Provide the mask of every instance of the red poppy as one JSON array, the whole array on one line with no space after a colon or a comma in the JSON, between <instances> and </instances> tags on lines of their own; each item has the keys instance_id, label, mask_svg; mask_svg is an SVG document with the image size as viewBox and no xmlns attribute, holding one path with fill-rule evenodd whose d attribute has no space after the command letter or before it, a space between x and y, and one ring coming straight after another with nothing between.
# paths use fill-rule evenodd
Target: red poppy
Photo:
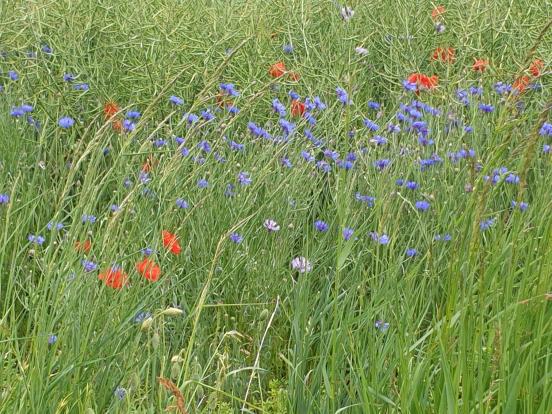
<instances>
[{"instance_id":1,"label":"red poppy","mask_svg":"<svg viewBox=\"0 0 552 414\"><path fill-rule=\"evenodd\" d=\"M91 241L87 239L83 242L77 241L75 243L75 249L80 252L81 251L87 253L90 251L91 247Z\"/></svg>"},{"instance_id":2,"label":"red poppy","mask_svg":"<svg viewBox=\"0 0 552 414\"><path fill-rule=\"evenodd\" d=\"M472 66L472 70L476 72L485 72L489 65L489 61L488 60L480 59L475 59L475 61L473 65Z\"/></svg>"},{"instance_id":3,"label":"red poppy","mask_svg":"<svg viewBox=\"0 0 552 414\"><path fill-rule=\"evenodd\" d=\"M178 255L181 251L182 250L180 245L179 244L177 236L169 232L164 230L162 233L163 244L165 248L169 249L172 254Z\"/></svg>"},{"instance_id":4,"label":"red poppy","mask_svg":"<svg viewBox=\"0 0 552 414\"><path fill-rule=\"evenodd\" d=\"M529 70L534 77L539 77L541 73L541 72L544 68L544 62L540 59L535 59L531 64L529 68Z\"/></svg>"},{"instance_id":5,"label":"red poppy","mask_svg":"<svg viewBox=\"0 0 552 414\"><path fill-rule=\"evenodd\" d=\"M101 273L98 276L99 279L104 281L105 285L112 288L116 289L120 289L127 284L128 277L120 268L113 267Z\"/></svg>"},{"instance_id":6,"label":"red poppy","mask_svg":"<svg viewBox=\"0 0 552 414\"><path fill-rule=\"evenodd\" d=\"M298 100L292 100L291 105L291 113L293 117L300 117L304 115L305 111L305 104L302 102Z\"/></svg>"},{"instance_id":7,"label":"red poppy","mask_svg":"<svg viewBox=\"0 0 552 414\"><path fill-rule=\"evenodd\" d=\"M161 270L159 266L152 260L148 258L144 258L144 259L137 263L136 266L137 271L148 280L154 282L158 280L161 274Z\"/></svg>"},{"instance_id":8,"label":"red poppy","mask_svg":"<svg viewBox=\"0 0 552 414\"><path fill-rule=\"evenodd\" d=\"M112 125L113 130L118 131L116 132L121 132L123 128L123 125L121 120L115 120Z\"/></svg>"},{"instance_id":9,"label":"red poppy","mask_svg":"<svg viewBox=\"0 0 552 414\"><path fill-rule=\"evenodd\" d=\"M435 20L442 16L446 11L445 7L442 5L437 5L432 11L431 16L433 20Z\"/></svg>"},{"instance_id":10,"label":"red poppy","mask_svg":"<svg viewBox=\"0 0 552 414\"><path fill-rule=\"evenodd\" d=\"M524 92L529 85L530 81L529 77L525 75L523 75L515 80L513 83L512 87L518 91L520 93Z\"/></svg>"},{"instance_id":11,"label":"red poppy","mask_svg":"<svg viewBox=\"0 0 552 414\"><path fill-rule=\"evenodd\" d=\"M153 168L158 165L158 160L154 159L152 155L151 154L143 165L141 171L144 172L148 173L148 172L152 171Z\"/></svg>"},{"instance_id":12,"label":"red poppy","mask_svg":"<svg viewBox=\"0 0 552 414\"><path fill-rule=\"evenodd\" d=\"M418 89L416 92L419 92L419 90L424 89L430 90L434 88L438 85L438 78L435 74L430 77L424 74L418 73L412 73L407 79L409 83L416 84Z\"/></svg>"},{"instance_id":13,"label":"red poppy","mask_svg":"<svg viewBox=\"0 0 552 414\"><path fill-rule=\"evenodd\" d=\"M439 47L434 50L432 57L432 60L437 61L439 61L447 63L453 63L455 60L455 49L450 47L448 48L443 48Z\"/></svg>"},{"instance_id":14,"label":"red poppy","mask_svg":"<svg viewBox=\"0 0 552 414\"><path fill-rule=\"evenodd\" d=\"M120 109L117 103L113 101L109 101L104 104L104 106L103 110L106 120L108 120L115 116L120 110Z\"/></svg>"},{"instance_id":15,"label":"red poppy","mask_svg":"<svg viewBox=\"0 0 552 414\"><path fill-rule=\"evenodd\" d=\"M285 74L287 70L283 61L280 61L275 63L270 67L269 72L270 75L275 78L279 78Z\"/></svg>"}]
</instances>

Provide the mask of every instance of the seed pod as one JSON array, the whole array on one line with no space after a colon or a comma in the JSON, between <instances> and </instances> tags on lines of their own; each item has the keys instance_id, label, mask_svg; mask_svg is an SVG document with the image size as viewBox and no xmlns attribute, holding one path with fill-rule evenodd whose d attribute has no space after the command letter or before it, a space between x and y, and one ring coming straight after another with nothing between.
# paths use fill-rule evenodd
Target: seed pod
<instances>
[{"instance_id":1,"label":"seed pod","mask_svg":"<svg viewBox=\"0 0 552 414\"><path fill-rule=\"evenodd\" d=\"M151 317L149 317L143 321L141 325L141 329L142 331L146 331L149 330L153 323L153 318Z\"/></svg>"},{"instance_id":2,"label":"seed pod","mask_svg":"<svg viewBox=\"0 0 552 414\"><path fill-rule=\"evenodd\" d=\"M162 315L173 316L179 316L183 314L184 313L182 309L171 307L169 307L161 312Z\"/></svg>"},{"instance_id":3,"label":"seed pod","mask_svg":"<svg viewBox=\"0 0 552 414\"><path fill-rule=\"evenodd\" d=\"M160 342L160 337L158 333L156 332L155 332L152 337L151 340L152 346L155 351L159 346Z\"/></svg>"}]
</instances>

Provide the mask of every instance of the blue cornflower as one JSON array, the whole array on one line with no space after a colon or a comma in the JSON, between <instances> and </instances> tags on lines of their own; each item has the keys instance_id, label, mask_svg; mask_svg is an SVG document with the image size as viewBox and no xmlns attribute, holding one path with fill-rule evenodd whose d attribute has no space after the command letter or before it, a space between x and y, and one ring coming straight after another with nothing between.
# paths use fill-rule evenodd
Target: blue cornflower
<instances>
[{"instance_id":1,"label":"blue cornflower","mask_svg":"<svg viewBox=\"0 0 552 414\"><path fill-rule=\"evenodd\" d=\"M481 96L483 93L483 88L481 87L471 86L469 89L470 94L473 95Z\"/></svg>"},{"instance_id":2,"label":"blue cornflower","mask_svg":"<svg viewBox=\"0 0 552 414\"><path fill-rule=\"evenodd\" d=\"M9 71L8 72L8 77L13 81L17 81L19 79L19 75L15 71L11 70Z\"/></svg>"},{"instance_id":3,"label":"blue cornflower","mask_svg":"<svg viewBox=\"0 0 552 414\"><path fill-rule=\"evenodd\" d=\"M149 312L145 311L140 311L136 313L136 314L133 318L133 322L137 324L142 324L143 321L151 317L153 315Z\"/></svg>"},{"instance_id":4,"label":"blue cornflower","mask_svg":"<svg viewBox=\"0 0 552 414\"><path fill-rule=\"evenodd\" d=\"M416 83L412 83L407 80L403 80L402 82L403 88L407 91L416 91L417 89L417 87Z\"/></svg>"},{"instance_id":5,"label":"blue cornflower","mask_svg":"<svg viewBox=\"0 0 552 414\"><path fill-rule=\"evenodd\" d=\"M281 160L281 164L287 168L292 168L293 166L293 165L289 159L285 157L284 156Z\"/></svg>"},{"instance_id":6,"label":"blue cornflower","mask_svg":"<svg viewBox=\"0 0 552 414\"><path fill-rule=\"evenodd\" d=\"M292 45L290 44L284 44L282 48L284 53L290 54L293 53L294 49Z\"/></svg>"},{"instance_id":7,"label":"blue cornflower","mask_svg":"<svg viewBox=\"0 0 552 414\"><path fill-rule=\"evenodd\" d=\"M236 142L232 140L229 143L230 148L235 151L243 151L245 146L246 145L242 144Z\"/></svg>"},{"instance_id":8,"label":"blue cornflower","mask_svg":"<svg viewBox=\"0 0 552 414\"><path fill-rule=\"evenodd\" d=\"M489 104L480 103L478 106L479 109L483 112L488 113L493 112L495 108L494 107L493 105Z\"/></svg>"},{"instance_id":9,"label":"blue cornflower","mask_svg":"<svg viewBox=\"0 0 552 414\"><path fill-rule=\"evenodd\" d=\"M87 83L76 83L78 84L74 84L73 87L74 90L87 91L89 90L89 84Z\"/></svg>"},{"instance_id":10,"label":"blue cornflower","mask_svg":"<svg viewBox=\"0 0 552 414\"><path fill-rule=\"evenodd\" d=\"M286 109L284 105L276 98L274 98L272 102L272 109L281 117L285 117L286 115Z\"/></svg>"},{"instance_id":11,"label":"blue cornflower","mask_svg":"<svg viewBox=\"0 0 552 414\"><path fill-rule=\"evenodd\" d=\"M450 241L452 240L452 236L448 233L444 235L437 234L435 235L434 240L439 241Z\"/></svg>"},{"instance_id":12,"label":"blue cornflower","mask_svg":"<svg viewBox=\"0 0 552 414\"><path fill-rule=\"evenodd\" d=\"M291 89L288 93L289 97L293 100L298 100L300 99L300 95L298 94L292 90Z\"/></svg>"},{"instance_id":13,"label":"blue cornflower","mask_svg":"<svg viewBox=\"0 0 552 414\"><path fill-rule=\"evenodd\" d=\"M484 231L488 229L492 226L494 225L496 219L495 218L491 218L480 222L480 226L479 224L481 230Z\"/></svg>"},{"instance_id":14,"label":"blue cornflower","mask_svg":"<svg viewBox=\"0 0 552 414\"><path fill-rule=\"evenodd\" d=\"M126 396L127 392L126 389L118 385L114 392L114 396L120 400L123 400Z\"/></svg>"},{"instance_id":15,"label":"blue cornflower","mask_svg":"<svg viewBox=\"0 0 552 414\"><path fill-rule=\"evenodd\" d=\"M381 106L380 104L374 101L369 101L368 103L368 107L371 109L375 110L379 110Z\"/></svg>"},{"instance_id":16,"label":"blue cornflower","mask_svg":"<svg viewBox=\"0 0 552 414\"><path fill-rule=\"evenodd\" d=\"M170 96L169 101L171 103L178 106L183 105L184 102L182 98L172 95L174 96Z\"/></svg>"},{"instance_id":17,"label":"blue cornflower","mask_svg":"<svg viewBox=\"0 0 552 414\"><path fill-rule=\"evenodd\" d=\"M315 161L315 157L308 151L304 150L302 152L301 150L301 155L304 160L308 162L313 162Z\"/></svg>"},{"instance_id":18,"label":"blue cornflower","mask_svg":"<svg viewBox=\"0 0 552 414\"><path fill-rule=\"evenodd\" d=\"M151 178L149 177L149 173L145 171L140 171L139 175L139 179L142 184L146 184L151 181Z\"/></svg>"},{"instance_id":19,"label":"blue cornflower","mask_svg":"<svg viewBox=\"0 0 552 414\"><path fill-rule=\"evenodd\" d=\"M186 140L185 138L176 136L177 137L174 137L175 142L177 146L179 146L183 144L183 142L184 144Z\"/></svg>"},{"instance_id":20,"label":"blue cornflower","mask_svg":"<svg viewBox=\"0 0 552 414\"><path fill-rule=\"evenodd\" d=\"M193 113L189 113L186 118L187 124L190 126L194 124L199 121L199 117L195 114Z\"/></svg>"},{"instance_id":21,"label":"blue cornflower","mask_svg":"<svg viewBox=\"0 0 552 414\"><path fill-rule=\"evenodd\" d=\"M230 236L229 237L231 241L237 244L239 244L243 241L243 237L239 234L234 232L235 233L230 234Z\"/></svg>"},{"instance_id":22,"label":"blue cornflower","mask_svg":"<svg viewBox=\"0 0 552 414\"><path fill-rule=\"evenodd\" d=\"M329 173L331 170L331 165L325 161L323 160L321 160L316 163L317 168L321 170L325 173Z\"/></svg>"},{"instance_id":23,"label":"blue cornflower","mask_svg":"<svg viewBox=\"0 0 552 414\"><path fill-rule=\"evenodd\" d=\"M241 110L237 107L235 106L231 106L229 107L228 108L228 112L232 115L237 115L240 111Z\"/></svg>"},{"instance_id":24,"label":"blue cornflower","mask_svg":"<svg viewBox=\"0 0 552 414\"><path fill-rule=\"evenodd\" d=\"M197 181L197 186L202 189L208 187L208 181L204 178L202 178Z\"/></svg>"},{"instance_id":25,"label":"blue cornflower","mask_svg":"<svg viewBox=\"0 0 552 414\"><path fill-rule=\"evenodd\" d=\"M22 104L20 108L25 113L29 113L33 111L33 106L28 104Z\"/></svg>"},{"instance_id":26,"label":"blue cornflower","mask_svg":"<svg viewBox=\"0 0 552 414\"><path fill-rule=\"evenodd\" d=\"M124 119L122 124L124 132L131 132L136 128L136 124L130 120L126 119Z\"/></svg>"},{"instance_id":27,"label":"blue cornflower","mask_svg":"<svg viewBox=\"0 0 552 414\"><path fill-rule=\"evenodd\" d=\"M552 136L552 124L544 122L542 126L539 131L539 134L542 136Z\"/></svg>"},{"instance_id":28,"label":"blue cornflower","mask_svg":"<svg viewBox=\"0 0 552 414\"><path fill-rule=\"evenodd\" d=\"M208 122L214 119L215 117L210 111L208 108L207 110L203 110L201 113L201 117L207 122Z\"/></svg>"},{"instance_id":29,"label":"blue cornflower","mask_svg":"<svg viewBox=\"0 0 552 414\"><path fill-rule=\"evenodd\" d=\"M46 226L48 230L51 230L55 228L55 229L59 231L63 229L64 227L63 223L60 222L56 223L55 223L51 221Z\"/></svg>"},{"instance_id":30,"label":"blue cornflower","mask_svg":"<svg viewBox=\"0 0 552 414\"><path fill-rule=\"evenodd\" d=\"M235 195L234 188L235 190L235 186L233 184L229 183L230 184L227 184L224 194L227 197L232 197Z\"/></svg>"},{"instance_id":31,"label":"blue cornflower","mask_svg":"<svg viewBox=\"0 0 552 414\"><path fill-rule=\"evenodd\" d=\"M345 227L342 232L343 239L347 241L350 240L354 232L354 229L347 227Z\"/></svg>"},{"instance_id":32,"label":"blue cornflower","mask_svg":"<svg viewBox=\"0 0 552 414\"><path fill-rule=\"evenodd\" d=\"M427 211L430 207L430 203L424 200L420 201L416 201L415 205L416 209L423 212Z\"/></svg>"},{"instance_id":33,"label":"blue cornflower","mask_svg":"<svg viewBox=\"0 0 552 414\"><path fill-rule=\"evenodd\" d=\"M511 184L518 184L520 180L519 176L516 175L512 173L511 173L505 178L505 182Z\"/></svg>"},{"instance_id":34,"label":"blue cornflower","mask_svg":"<svg viewBox=\"0 0 552 414\"><path fill-rule=\"evenodd\" d=\"M156 139L158 140L154 140L153 144L156 148L160 148L166 145L166 141L163 139Z\"/></svg>"},{"instance_id":35,"label":"blue cornflower","mask_svg":"<svg viewBox=\"0 0 552 414\"><path fill-rule=\"evenodd\" d=\"M208 141L207 140L203 140L197 144L197 147L202 151L206 153L208 153L211 151L211 147Z\"/></svg>"},{"instance_id":36,"label":"blue cornflower","mask_svg":"<svg viewBox=\"0 0 552 414\"><path fill-rule=\"evenodd\" d=\"M52 334L51 333L48 337L47 341L48 345L54 345L56 343L58 339L56 335Z\"/></svg>"},{"instance_id":37,"label":"blue cornflower","mask_svg":"<svg viewBox=\"0 0 552 414\"><path fill-rule=\"evenodd\" d=\"M548 154L550 153L552 148L551 145L547 144L544 144L543 147L543 153Z\"/></svg>"},{"instance_id":38,"label":"blue cornflower","mask_svg":"<svg viewBox=\"0 0 552 414\"><path fill-rule=\"evenodd\" d=\"M75 122L73 118L66 116L59 119L58 124L61 128L67 129L72 127L73 126Z\"/></svg>"},{"instance_id":39,"label":"blue cornflower","mask_svg":"<svg viewBox=\"0 0 552 414\"><path fill-rule=\"evenodd\" d=\"M88 273L97 270L98 266L97 264L91 261L83 259L82 261L81 259L81 264L83 265L84 271Z\"/></svg>"},{"instance_id":40,"label":"blue cornflower","mask_svg":"<svg viewBox=\"0 0 552 414\"><path fill-rule=\"evenodd\" d=\"M131 110L127 112L126 117L129 119L138 119L141 117L141 113L139 111L135 110Z\"/></svg>"},{"instance_id":41,"label":"blue cornflower","mask_svg":"<svg viewBox=\"0 0 552 414\"><path fill-rule=\"evenodd\" d=\"M0 195L0 205L9 203L10 199L10 198L9 194L3 193L1 194Z\"/></svg>"},{"instance_id":42,"label":"blue cornflower","mask_svg":"<svg viewBox=\"0 0 552 414\"><path fill-rule=\"evenodd\" d=\"M176 201L176 206L181 209L187 209L189 206L188 202L185 200L181 198L178 198Z\"/></svg>"},{"instance_id":43,"label":"blue cornflower","mask_svg":"<svg viewBox=\"0 0 552 414\"><path fill-rule=\"evenodd\" d=\"M114 213L119 211L120 209L120 208L117 204L113 204L110 206L110 210Z\"/></svg>"},{"instance_id":44,"label":"blue cornflower","mask_svg":"<svg viewBox=\"0 0 552 414\"><path fill-rule=\"evenodd\" d=\"M75 75L71 73L65 73L63 76L63 80L66 82L73 82L75 79Z\"/></svg>"},{"instance_id":45,"label":"blue cornflower","mask_svg":"<svg viewBox=\"0 0 552 414\"><path fill-rule=\"evenodd\" d=\"M329 158L335 161L337 161L339 157L339 153L336 151L331 150L329 149L325 149L323 152L324 156L327 158Z\"/></svg>"},{"instance_id":46,"label":"blue cornflower","mask_svg":"<svg viewBox=\"0 0 552 414\"><path fill-rule=\"evenodd\" d=\"M410 189L411 190L415 190L419 188L419 186L416 182L412 181L408 181L406 184L406 188Z\"/></svg>"},{"instance_id":47,"label":"blue cornflower","mask_svg":"<svg viewBox=\"0 0 552 414\"><path fill-rule=\"evenodd\" d=\"M28 236L28 241L36 244L41 245L44 243L45 239L43 236L30 234Z\"/></svg>"},{"instance_id":48,"label":"blue cornflower","mask_svg":"<svg viewBox=\"0 0 552 414\"><path fill-rule=\"evenodd\" d=\"M371 131L375 131L379 130L380 127L374 122L369 119L364 119L363 124Z\"/></svg>"},{"instance_id":49,"label":"blue cornflower","mask_svg":"<svg viewBox=\"0 0 552 414\"><path fill-rule=\"evenodd\" d=\"M180 151L182 156L185 157L186 157L190 154L190 150L186 147L182 147Z\"/></svg>"},{"instance_id":50,"label":"blue cornflower","mask_svg":"<svg viewBox=\"0 0 552 414\"><path fill-rule=\"evenodd\" d=\"M377 320L375 323L375 327L381 331L382 332L386 332L389 328L390 324L381 320Z\"/></svg>"},{"instance_id":51,"label":"blue cornflower","mask_svg":"<svg viewBox=\"0 0 552 414\"><path fill-rule=\"evenodd\" d=\"M53 51L49 45L45 44L41 47L42 52L44 52L46 54L52 54L53 52Z\"/></svg>"},{"instance_id":52,"label":"blue cornflower","mask_svg":"<svg viewBox=\"0 0 552 414\"><path fill-rule=\"evenodd\" d=\"M337 87L336 90L336 94L339 101L344 105L348 105L352 104L352 101L350 101L347 93L343 88L339 87Z\"/></svg>"},{"instance_id":53,"label":"blue cornflower","mask_svg":"<svg viewBox=\"0 0 552 414\"><path fill-rule=\"evenodd\" d=\"M512 86L507 84L505 84L502 82L497 82L494 86L494 88L497 94L502 95L507 93L511 91L512 90Z\"/></svg>"},{"instance_id":54,"label":"blue cornflower","mask_svg":"<svg viewBox=\"0 0 552 414\"><path fill-rule=\"evenodd\" d=\"M416 249L414 248L408 248L405 253L407 257L413 257L417 255L418 253Z\"/></svg>"},{"instance_id":55,"label":"blue cornflower","mask_svg":"<svg viewBox=\"0 0 552 414\"><path fill-rule=\"evenodd\" d=\"M236 97L239 96L239 92L235 89L235 85L231 83L221 83L219 86L220 89L226 94L230 96Z\"/></svg>"},{"instance_id":56,"label":"blue cornflower","mask_svg":"<svg viewBox=\"0 0 552 414\"><path fill-rule=\"evenodd\" d=\"M240 184L240 185L244 186L248 185L252 183L252 179L249 177L249 173L247 172L240 172L237 177L237 179Z\"/></svg>"},{"instance_id":57,"label":"blue cornflower","mask_svg":"<svg viewBox=\"0 0 552 414\"><path fill-rule=\"evenodd\" d=\"M399 133L401 130L399 125L395 125L391 123L389 123L387 128L390 133Z\"/></svg>"},{"instance_id":58,"label":"blue cornflower","mask_svg":"<svg viewBox=\"0 0 552 414\"><path fill-rule=\"evenodd\" d=\"M380 244L385 245L387 245L388 244L390 240L388 236L386 234L378 235L378 233L376 232L370 232L369 234L372 239Z\"/></svg>"},{"instance_id":59,"label":"blue cornflower","mask_svg":"<svg viewBox=\"0 0 552 414\"><path fill-rule=\"evenodd\" d=\"M153 249L149 247L144 247L146 248L141 249L142 254L145 256L149 256L153 254Z\"/></svg>"},{"instance_id":60,"label":"blue cornflower","mask_svg":"<svg viewBox=\"0 0 552 414\"><path fill-rule=\"evenodd\" d=\"M90 215L84 214L81 219L82 219L82 223L87 223L87 222L92 224L96 222L96 218L94 215Z\"/></svg>"},{"instance_id":61,"label":"blue cornflower","mask_svg":"<svg viewBox=\"0 0 552 414\"><path fill-rule=\"evenodd\" d=\"M22 107L12 107L12 109L10 113L10 115L17 118L22 116L26 113L25 112Z\"/></svg>"},{"instance_id":62,"label":"blue cornflower","mask_svg":"<svg viewBox=\"0 0 552 414\"><path fill-rule=\"evenodd\" d=\"M377 169L382 170L385 168L390 164L390 160L388 159L381 159L373 162L374 167L379 168Z\"/></svg>"},{"instance_id":63,"label":"blue cornflower","mask_svg":"<svg viewBox=\"0 0 552 414\"><path fill-rule=\"evenodd\" d=\"M388 140L384 137L379 135L377 135L370 139L370 142L380 146L383 145L387 144Z\"/></svg>"},{"instance_id":64,"label":"blue cornflower","mask_svg":"<svg viewBox=\"0 0 552 414\"><path fill-rule=\"evenodd\" d=\"M319 96L315 96L313 99L313 103L315 107L318 111L322 111L326 109L327 107L327 105L323 102L322 102L320 97Z\"/></svg>"},{"instance_id":65,"label":"blue cornflower","mask_svg":"<svg viewBox=\"0 0 552 414\"><path fill-rule=\"evenodd\" d=\"M295 126L295 124L286 120L282 118L279 120L279 124L283 131L284 131L284 135L287 136L291 135L293 133Z\"/></svg>"},{"instance_id":66,"label":"blue cornflower","mask_svg":"<svg viewBox=\"0 0 552 414\"><path fill-rule=\"evenodd\" d=\"M364 203L368 205L368 207L373 207L376 199L373 196L363 195L358 192L356 192L355 195L355 199L360 202Z\"/></svg>"},{"instance_id":67,"label":"blue cornflower","mask_svg":"<svg viewBox=\"0 0 552 414\"><path fill-rule=\"evenodd\" d=\"M329 228L329 225L325 222L321 220L317 220L314 224L315 229L320 232L327 232Z\"/></svg>"},{"instance_id":68,"label":"blue cornflower","mask_svg":"<svg viewBox=\"0 0 552 414\"><path fill-rule=\"evenodd\" d=\"M399 180L398 178L395 182L395 184L398 186L403 186L404 184L404 179L399 178Z\"/></svg>"}]
</instances>

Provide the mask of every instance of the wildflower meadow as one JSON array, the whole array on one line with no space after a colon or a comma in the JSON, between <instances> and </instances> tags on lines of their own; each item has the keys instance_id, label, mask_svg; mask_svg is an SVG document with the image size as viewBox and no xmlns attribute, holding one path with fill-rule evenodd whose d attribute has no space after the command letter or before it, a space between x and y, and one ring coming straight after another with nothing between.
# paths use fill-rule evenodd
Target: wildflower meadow
<instances>
[{"instance_id":1,"label":"wildflower meadow","mask_svg":"<svg viewBox=\"0 0 552 414\"><path fill-rule=\"evenodd\" d=\"M311 413L526 413L551 414L552 406L552 2L520 0L405 1L353 0L345 4L330 0L2 0L0 14L0 413L222 413L306 414Z\"/></svg>"}]
</instances>

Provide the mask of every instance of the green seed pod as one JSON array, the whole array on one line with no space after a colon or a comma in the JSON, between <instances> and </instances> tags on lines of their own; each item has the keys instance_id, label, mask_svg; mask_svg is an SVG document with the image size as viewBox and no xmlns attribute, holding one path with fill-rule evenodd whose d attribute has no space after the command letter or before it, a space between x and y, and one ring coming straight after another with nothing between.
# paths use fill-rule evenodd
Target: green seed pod
<instances>
[{"instance_id":1,"label":"green seed pod","mask_svg":"<svg viewBox=\"0 0 552 414\"><path fill-rule=\"evenodd\" d=\"M269 313L268 309L264 309L261 313L259 317L261 321L266 320L269 314Z\"/></svg>"},{"instance_id":2,"label":"green seed pod","mask_svg":"<svg viewBox=\"0 0 552 414\"><path fill-rule=\"evenodd\" d=\"M156 331L151 338L151 343L154 350L155 350L159 347L160 341L160 337L158 333Z\"/></svg>"},{"instance_id":3,"label":"green seed pod","mask_svg":"<svg viewBox=\"0 0 552 414\"><path fill-rule=\"evenodd\" d=\"M175 380L178 379L180 374L182 370L182 367L180 363L173 363L171 367L171 374L170 372L171 379Z\"/></svg>"}]
</instances>

